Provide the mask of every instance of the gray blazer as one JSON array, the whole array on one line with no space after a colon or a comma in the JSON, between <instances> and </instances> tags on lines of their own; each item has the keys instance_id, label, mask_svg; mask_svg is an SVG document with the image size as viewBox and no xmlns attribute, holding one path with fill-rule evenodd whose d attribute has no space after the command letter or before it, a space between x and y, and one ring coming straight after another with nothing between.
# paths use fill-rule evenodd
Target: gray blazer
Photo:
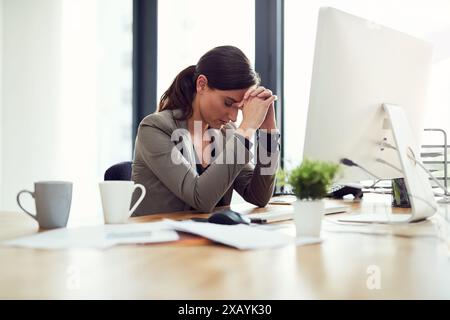
<instances>
[{"instance_id":1,"label":"gray blazer","mask_svg":"<svg viewBox=\"0 0 450 320\"><path fill-rule=\"evenodd\" d=\"M155 213L191 210L198 210L202 212L209 212L213 211L217 203L223 198L221 205L230 205L233 189L237 191L246 201L260 207L266 206L273 193L275 181L275 173L278 165L279 151L279 134L273 134L265 135L270 139L269 143L262 144L262 139L258 139L256 154L264 152L264 157L254 156L252 152L252 145L248 146L248 141L234 132L235 128L234 124L228 124L222 128L218 141L222 141L222 146L210 165L200 176L197 172L195 152L187 126L187 120L175 120L181 114L179 110L167 110L154 113L143 119L139 126L135 147L134 161L132 167L132 180L145 186L147 192L144 199L135 212L134 216L146 215ZM133 195L132 203L136 202L141 192L137 191ZM256 166L250 163L251 158L257 158ZM227 129L230 134L225 135Z\"/></svg>"}]
</instances>

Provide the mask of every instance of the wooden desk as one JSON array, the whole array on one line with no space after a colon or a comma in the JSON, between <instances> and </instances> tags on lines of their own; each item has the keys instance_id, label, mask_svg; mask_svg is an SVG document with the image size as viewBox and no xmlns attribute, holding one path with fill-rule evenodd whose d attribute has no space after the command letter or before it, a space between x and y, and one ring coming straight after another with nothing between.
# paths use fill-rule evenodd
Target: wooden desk
<instances>
[{"instance_id":1,"label":"wooden desk","mask_svg":"<svg viewBox=\"0 0 450 320\"><path fill-rule=\"evenodd\" d=\"M110 299L317 299L411 299L450 298L450 260L445 243L437 238L425 236L414 238L348 232L348 226L342 233L333 229L333 225L339 229L340 225L324 222L323 244L299 247L291 246L276 249L252 251L239 251L193 236L185 238L180 242L167 244L122 246L102 251L81 249L73 250L45 251L0 246L0 299L77 299L81 298ZM0 216L0 240L36 232L38 226L24 214L2 212ZM389 210L389 200L368 199L361 204L353 204L353 211ZM380 271L380 289L369 290L367 285L372 265ZM168 214L132 219L132 222L153 221ZM184 213L170 214L173 219L184 219L193 215ZM252 210L250 205L231 206L235 210ZM422 229L433 228L430 222L413 227ZM292 224L287 224L286 230L294 231ZM256 211L274 210L273 206Z\"/></svg>"}]
</instances>

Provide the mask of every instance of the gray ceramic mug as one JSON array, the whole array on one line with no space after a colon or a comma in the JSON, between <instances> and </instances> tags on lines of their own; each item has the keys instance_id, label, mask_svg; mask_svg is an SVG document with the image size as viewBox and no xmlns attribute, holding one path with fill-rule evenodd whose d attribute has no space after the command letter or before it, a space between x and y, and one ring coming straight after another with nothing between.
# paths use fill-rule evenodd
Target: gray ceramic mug
<instances>
[{"instance_id":1,"label":"gray ceramic mug","mask_svg":"<svg viewBox=\"0 0 450 320\"><path fill-rule=\"evenodd\" d=\"M40 228L47 229L59 228L66 227L70 211L72 196L72 190L73 186L72 182L56 181L44 181L34 183L35 188L34 192L23 190L18 193L17 198L17 202L20 208L39 223ZM23 208L20 202L20 196L24 193L28 193L35 199L36 211L36 216Z\"/></svg>"}]
</instances>

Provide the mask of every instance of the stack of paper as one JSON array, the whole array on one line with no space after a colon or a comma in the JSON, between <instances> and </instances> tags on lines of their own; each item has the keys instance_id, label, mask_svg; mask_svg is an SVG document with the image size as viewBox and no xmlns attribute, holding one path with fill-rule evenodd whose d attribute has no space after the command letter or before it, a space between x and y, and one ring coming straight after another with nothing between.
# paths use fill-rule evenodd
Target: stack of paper
<instances>
[{"instance_id":1,"label":"stack of paper","mask_svg":"<svg viewBox=\"0 0 450 320\"><path fill-rule=\"evenodd\" d=\"M176 230L196 234L216 242L231 246L242 250L251 249L259 249L279 247L290 244L295 244L300 245L316 243L320 242L320 239L313 239L309 238L301 239L289 236L280 232L261 229L262 228L256 228L241 224L233 225L225 225L188 221L179 222L170 220L165 220L167 224Z\"/></svg>"},{"instance_id":2,"label":"stack of paper","mask_svg":"<svg viewBox=\"0 0 450 320\"><path fill-rule=\"evenodd\" d=\"M177 241L179 237L175 230L190 233L204 237L216 242L237 248L242 250L272 248L291 244L300 245L317 243L322 240L315 238L297 238L278 231L240 224L236 225L223 225L190 221L179 222L171 220L165 220L160 222L113 225L103 225L90 227L66 228L38 233L28 236L2 242L1 244L13 246L41 249L93 248L103 249L122 244L139 244L160 242Z\"/></svg>"},{"instance_id":3,"label":"stack of paper","mask_svg":"<svg viewBox=\"0 0 450 320\"><path fill-rule=\"evenodd\" d=\"M163 222L158 222L154 223L125 224L115 225L104 225L89 227L71 228L66 228L43 232L3 242L2 244L16 246L40 249L55 249L78 248L97 248L102 249L122 244L137 244L161 242L174 241L179 239L178 234L172 230Z\"/></svg>"}]
</instances>

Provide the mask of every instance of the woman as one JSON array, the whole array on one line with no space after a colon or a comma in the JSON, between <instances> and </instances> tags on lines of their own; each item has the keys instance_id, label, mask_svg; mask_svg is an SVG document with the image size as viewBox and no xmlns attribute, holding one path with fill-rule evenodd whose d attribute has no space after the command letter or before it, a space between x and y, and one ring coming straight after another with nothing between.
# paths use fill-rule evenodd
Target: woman
<instances>
[{"instance_id":1,"label":"woman","mask_svg":"<svg viewBox=\"0 0 450 320\"><path fill-rule=\"evenodd\" d=\"M140 124L136 140L134 161L132 168L132 180L145 186L148 193L134 215L191 210L210 212L217 206L225 206L230 204L233 190L237 191L246 201L261 207L267 204L273 192L279 152L274 107L275 97L270 90L258 86L259 80L248 59L239 48L231 46L221 46L211 50L201 57L196 66L191 66L179 73L169 88L162 96L157 112L146 117ZM258 129L259 134L257 142L259 152L253 155L251 151L252 144L250 140ZM235 124L240 109L244 118L237 129ZM252 157L256 157L256 166L249 163ZM140 194L134 194L133 203L137 200Z\"/></svg>"}]
</instances>

